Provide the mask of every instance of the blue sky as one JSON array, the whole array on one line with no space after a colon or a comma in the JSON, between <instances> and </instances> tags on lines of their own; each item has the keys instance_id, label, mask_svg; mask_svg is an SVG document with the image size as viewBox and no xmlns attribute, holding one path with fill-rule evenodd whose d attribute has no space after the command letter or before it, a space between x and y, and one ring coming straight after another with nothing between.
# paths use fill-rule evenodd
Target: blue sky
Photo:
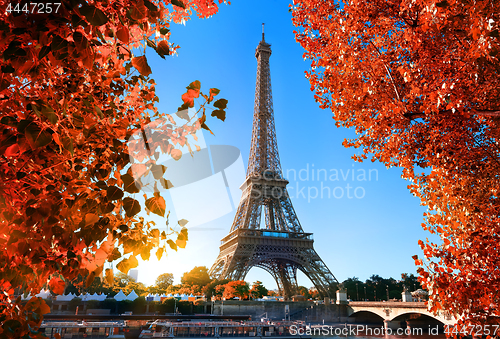
<instances>
[{"instance_id":1,"label":"blue sky","mask_svg":"<svg viewBox=\"0 0 500 339\"><path fill-rule=\"evenodd\" d=\"M363 280L374 274L398 279L403 272L414 273L415 267L411 255L422 253L416 242L430 235L420 227L425 210L409 192L399 169L387 169L379 163L356 163L349 157L360 150L344 148L341 144L344 139L353 137L354 131L335 127L331 112L319 109L304 73L311 65L303 59L303 49L294 41L293 27L287 3L282 1L256 1L252 2L234 1L230 6L222 5L218 14L206 20L193 19L182 25L173 25L171 40L181 46L177 56L160 59L151 48L146 54L153 71L152 77L156 80L160 111L167 113L175 112L181 103L180 96L191 81L199 80L205 93L211 87L220 88L220 97L229 100L226 122L209 117L207 123L216 136L204 133L207 144L234 146L240 150L246 169L251 137L256 71L255 49L261 38L261 23L266 22L266 41L270 43L273 53L270 60L276 131L281 162L285 175L289 169L289 190L295 210L304 230L314 233L314 248L339 281L355 276ZM187 248L175 253L170 250L168 256L159 262L154 259L139 265L139 280L150 285L160 273L174 272L175 281L180 282L181 275L195 266L212 266L218 254L220 241L229 231L236 211L190 230ZM267 288L276 288L275 282L265 271L255 268L250 271L245 280L249 282L261 280ZM327 180L312 180L312 168L328 173ZM303 180L308 172L309 180L293 181L293 174L301 171ZM299 284L310 287L312 283L304 276L299 274ZM326 187L337 196L328 198ZM351 186L349 197L347 195L347 185ZM325 196L320 197L321 187ZM316 189L318 196L313 198Z\"/></svg>"}]
</instances>

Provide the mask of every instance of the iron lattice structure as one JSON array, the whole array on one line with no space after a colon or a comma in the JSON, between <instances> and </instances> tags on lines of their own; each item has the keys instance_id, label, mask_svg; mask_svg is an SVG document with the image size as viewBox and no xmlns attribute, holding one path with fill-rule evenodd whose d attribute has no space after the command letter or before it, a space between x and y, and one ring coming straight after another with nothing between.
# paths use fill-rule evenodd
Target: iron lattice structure
<instances>
[{"instance_id":1,"label":"iron lattice structure","mask_svg":"<svg viewBox=\"0 0 500 339\"><path fill-rule=\"evenodd\" d=\"M243 191L239 206L229 234L221 240L220 253L210 271L212 277L220 279L243 280L252 267L259 267L269 272L275 279L281 294L287 299L297 293L297 270L302 271L312 282L322 296L332 296L338 282L313 248L312 234L304 232L296 215L286 188L288 181L284 179L279 159L274 119L269 60L271 55L271 46L264 41L264 32L255 54L258 62L253 122L252 140L246 179L241 187ZM262 208L264 209L265 225L261 225Z\"/></svg>"}]
</instances>

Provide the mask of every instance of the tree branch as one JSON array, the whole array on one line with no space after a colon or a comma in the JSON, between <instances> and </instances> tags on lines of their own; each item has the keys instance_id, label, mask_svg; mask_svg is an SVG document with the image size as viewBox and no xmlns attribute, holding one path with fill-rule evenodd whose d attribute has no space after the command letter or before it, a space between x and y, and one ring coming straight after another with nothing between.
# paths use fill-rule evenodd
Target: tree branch
<instances>
[{"instance_id":1,"label":"tree branch","mask_svg":"<svg viewBox=\"0 0 500 339\"><path fill-rule=\"evenodd\" d=\"M481 116L485 116L500 117L500 110L471 110L470 112L471 114L475 114ZM412 120L425 117L425 113L421 112L407 112L403 114L403 115L411 120ZM440 111L440 113L452 113L452 111L450 110L442 110L444 111Z\"/></svg>"},{"instance_id":2,"label":"tree branch","mask_svg":"<svg viewBox=\"0 0 500 339\"><path fill-rule=\"evenodd\" d=\"M399 92L397 88L394 80L390 71L390 70L386 64L382 61L393 86L394 90L399 102L402 102L400 97ZM380 58L381 56L382 58L382 54L372 41L370 39L370 44L374 47Z\"/></svg>"}]
</instances>

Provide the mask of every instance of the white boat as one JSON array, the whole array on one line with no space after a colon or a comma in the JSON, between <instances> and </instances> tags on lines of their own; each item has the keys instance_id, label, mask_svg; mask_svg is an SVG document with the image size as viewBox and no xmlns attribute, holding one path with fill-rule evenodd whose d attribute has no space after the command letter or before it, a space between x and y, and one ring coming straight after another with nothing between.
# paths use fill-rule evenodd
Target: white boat
<instances>
[{"instance_id":1,"label":"white boat","mask_svg":"<svg viewBox=\"0 0 500 339\"><path fill-rule=\"evenodd\" d=\"M252 321L243 321L239 322L229 321L205 321L199 322L195 321L175 322L157 320L150 323L148 328L142 331L139 338L143 339L156 338L205 338L209 337L220 338L239 338L243 337L260 338L266 338L270 337L277 338L293 338L302 337L290 334L290 327L292 326L305 328L305 324L300 321L268 321L264 322Z\"/></svg>"},{"instance_id":2,"label":"white boat","mask_svg":"<svg viewBox=\"0 0 500 339\"><path fill-rule=\"evenodd\" d=\"M94 322L80 321L43 321L40 327L40 331L48 338L56 338L56 333L63 339L78 339L82 338L87 339L98 338L125 339L124 330L126 326L124 321L98 321Z\"/></svg>"}]
</instances>

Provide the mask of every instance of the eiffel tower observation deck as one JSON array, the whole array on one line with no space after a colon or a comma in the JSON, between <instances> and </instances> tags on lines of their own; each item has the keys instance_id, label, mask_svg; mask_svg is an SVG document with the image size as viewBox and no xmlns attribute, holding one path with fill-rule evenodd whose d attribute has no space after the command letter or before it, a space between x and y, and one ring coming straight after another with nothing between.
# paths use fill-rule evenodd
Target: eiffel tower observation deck
<instances>
[{"instance_id":1,"label":"eiffel tower observation deck","mask_svg":"<svg viewBox=\"0 0 500 339\"><path fill-rule=\"evenodd\" d=\"M257 61L257 74L251 146L246 178L241 187L243 193L229 234L221 240L220 253L210 271L211 276L220 279L243 280L251 268L258 267L270 273L276 281L281 295L288 299L297 293L297 270L302 271L311 281L323 297L333 297L338 282L314 249L312 233L305 233L296 215L286 188L288 181L283 177L278 150L274 118L269 59L271 55L271 45L265 41L263 24L262 39L257 47L255 54ZM265 220L261 226L262 212Z\"/></svg>"}]
</instances>

